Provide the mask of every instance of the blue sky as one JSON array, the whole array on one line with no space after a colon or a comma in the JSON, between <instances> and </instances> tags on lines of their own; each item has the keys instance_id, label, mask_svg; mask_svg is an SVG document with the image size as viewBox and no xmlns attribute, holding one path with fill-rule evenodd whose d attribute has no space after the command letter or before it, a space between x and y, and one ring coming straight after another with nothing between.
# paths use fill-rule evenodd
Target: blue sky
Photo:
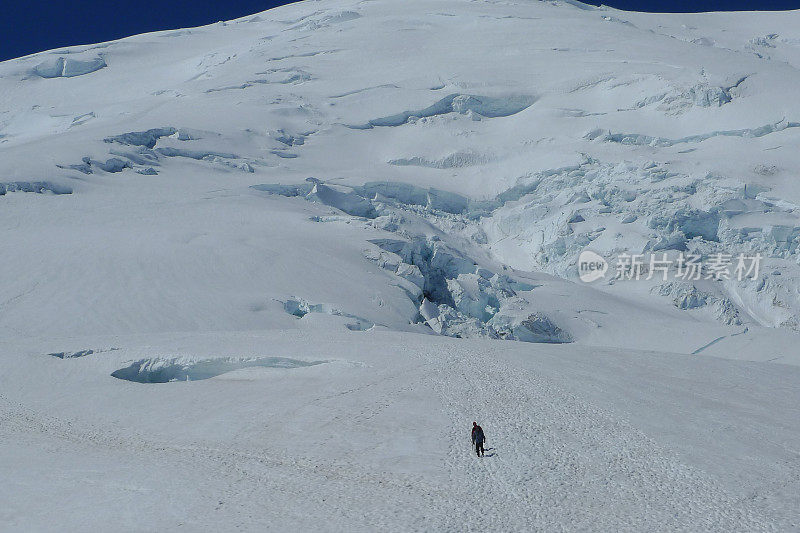
<instances>
[{"instance_id":1,"label":"blue sky","mask_svg":"<svg viewBox=\"0 0 800 533\"><path fill-rule=\"evenodd\" d=\"M5 5L0 14L0 61L62 46L100 42L151 31L196 26L243 16L291 2L270 0L153 0L120 1L74 0L67 2L32 0L26 2L1 0ZM800 9L800 0L604 0L605 4L626 10L672 12L698 11ZM599 4L590 0L586 3Z\"/></svg>"}]
</instances>

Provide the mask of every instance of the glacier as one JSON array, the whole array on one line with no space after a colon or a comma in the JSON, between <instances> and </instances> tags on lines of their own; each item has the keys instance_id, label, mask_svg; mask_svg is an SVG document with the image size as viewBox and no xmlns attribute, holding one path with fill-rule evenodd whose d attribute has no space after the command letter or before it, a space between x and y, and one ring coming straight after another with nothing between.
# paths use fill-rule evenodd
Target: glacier
<instances>
[{"instance_id":1,"label":"glacier","mask_svg":"<svg viewBox=\"0 0 800 533\"><path fill-rule=\"evenodd\" d=\"M230 21L42 52L0 63L0 214L4 248L0 289L0 440L0 529L367 531L645 531L788 531L798 529L800 402L800 155L800 11L684 14L640 14L568 1L308 0ZM614 279L614 262L631 254L711 259L722 254L760 255L760 270L748 279ZM591 283L580 281L578 258L586 250L608 260L609 276ZM476 419L488 433L487 456L477 462L465 432Z\"/></svg>"}]
</instances>

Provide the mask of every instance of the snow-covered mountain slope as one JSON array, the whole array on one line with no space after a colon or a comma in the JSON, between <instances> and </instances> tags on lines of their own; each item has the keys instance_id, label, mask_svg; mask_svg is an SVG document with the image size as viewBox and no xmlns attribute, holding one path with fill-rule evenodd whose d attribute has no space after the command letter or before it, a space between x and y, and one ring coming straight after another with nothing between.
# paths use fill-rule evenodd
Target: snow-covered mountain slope
<instances>
[{"instance_id":1,"label":"snow-covered mountain slope","mask_svg":"<svg viewBox=\"0 0 800 533\"><path fill-rule=\"evenodd\" d=\"M644 531L789 531L797 528L798 468L795 444L800 434L797 418L799 368L785 365L603 349L586 352L580 346L470 340L370 331L357 334L345 332L227 333L98 338L83 346L54 338L61 350L94 347L95 353L61 359L43 354L46 344L30 340L4 346L17 360L4 371L0 418L3 441L0 521L9 530L87 529L141 530L407 531ZM231 355L251 362L212 379L149 385L114 379L108 375L143 359L171 361L182 353L184 369L198 369L190 363ZM481 461L470 452L469 427L477 418L488 434L487 454ZM295 368L286 360L256 367L250 359L267 355L319 363Z\"/></svg>"},{"instance_id":2,"label":"snow-covered mountain slope","mask_svg":"<svg viewBox=\"0 0 800 533\"><path fill-rule=\"evenodd\" d=\"M797 528L797 375L800 313L800 101L800 13L633 14L571 2L431 0L305 1L230 22L47 52L0 63L0 224L6 253L0 255L1 405L4 492L0 523L16 527L224 528L465 530L654 529L784 530ZM742 280L612 280L615 261L623 255L763 255L758 274ZM475 465L460 432L479 416L497 449L491 461ZM577 257L589 249L611 262L607 279L586 284L578 279ZM43 510L42 487L59 506Z\"/></svg>"},{"instance_id":3,"label":"snow-covered mountain slope","mask_svg":"<svg viewBox=\"0 0 800 533\"><path fill-rule=\"evenodd\" d=\"M632 319L642 328L685 331L701 321L700 334L669 348L689 353L709 341L748 328L748 336L765 327L795 332L799 312L797 142L800 137L800 105L791 97L798 81L798 13L650 16L548 3L423 2L302 3L233 22L39 54L2 64L0 125L6 241L15 252L4 258L5 271L19 273L3 287L2 325L24 336L41 332L41 309L52 309L47 330L57 334L291 327L295 319L282 311L289 300L359 317L362 323L448 334L656 348L673 333L643 343L625 334ZM766 258L757 279L716 283L625 283L577 287L577 255L587 247L610 258L624 252L761 253ZM25 190L55 194L47 197L19 193Z\"/></svg>"}]
</instances>

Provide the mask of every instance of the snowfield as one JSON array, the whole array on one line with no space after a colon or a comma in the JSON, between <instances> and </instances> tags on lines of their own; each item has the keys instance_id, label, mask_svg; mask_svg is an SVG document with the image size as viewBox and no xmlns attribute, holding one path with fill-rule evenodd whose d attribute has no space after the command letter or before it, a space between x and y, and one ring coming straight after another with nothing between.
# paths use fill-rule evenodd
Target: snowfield
<instances>
[{"instance_id":1,"label":"snowfield","mask_svg":"<svg viewBox=\"0 0 800 533\"><path fill-rule=\"evenodd\" d=\"M430 0L309 0L237 20L46 52L0 63L0 228L4 249L0 287L0 530L18 531L79 530L166 531L787 531L800 530L800 192L800 100L800 13L635 14L573 2ZM612 280L620 256L694 254L708 261L720 254L761 255L760 270L747 278ZM609 260L609 274L593 284L579 281L578 256L588 249ZM467 434L474 419L487 431L487 455L476 459Z\"/></svg>"}]
</instances>

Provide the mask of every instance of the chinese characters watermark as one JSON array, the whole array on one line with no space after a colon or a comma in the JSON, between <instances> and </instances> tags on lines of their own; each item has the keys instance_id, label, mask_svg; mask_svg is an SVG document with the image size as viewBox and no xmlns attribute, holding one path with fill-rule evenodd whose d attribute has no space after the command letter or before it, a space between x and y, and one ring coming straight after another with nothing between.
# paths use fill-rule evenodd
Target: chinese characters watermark
<instances>
[{"instance_id":1,"label":"chinese characters watermark","mask_svg":"<svg viewBox=\"0 0 800 533\"><path fill-rule=\"evenodd\" d=\"M646 255L622 253L617 256L613 280L659 280L678 279L686 281L707 280L734 280L756 279L759 275L762 258L761 254L749 255L742 253L737 255L718 253L705 257L700 255L680 252L676 257L670 257L667 252ZM585 249L580 255L578 262L579 278L585 282L591 282L603 278L609 267L608 262L597 253Z\"/></svg>"}]
</instances>

